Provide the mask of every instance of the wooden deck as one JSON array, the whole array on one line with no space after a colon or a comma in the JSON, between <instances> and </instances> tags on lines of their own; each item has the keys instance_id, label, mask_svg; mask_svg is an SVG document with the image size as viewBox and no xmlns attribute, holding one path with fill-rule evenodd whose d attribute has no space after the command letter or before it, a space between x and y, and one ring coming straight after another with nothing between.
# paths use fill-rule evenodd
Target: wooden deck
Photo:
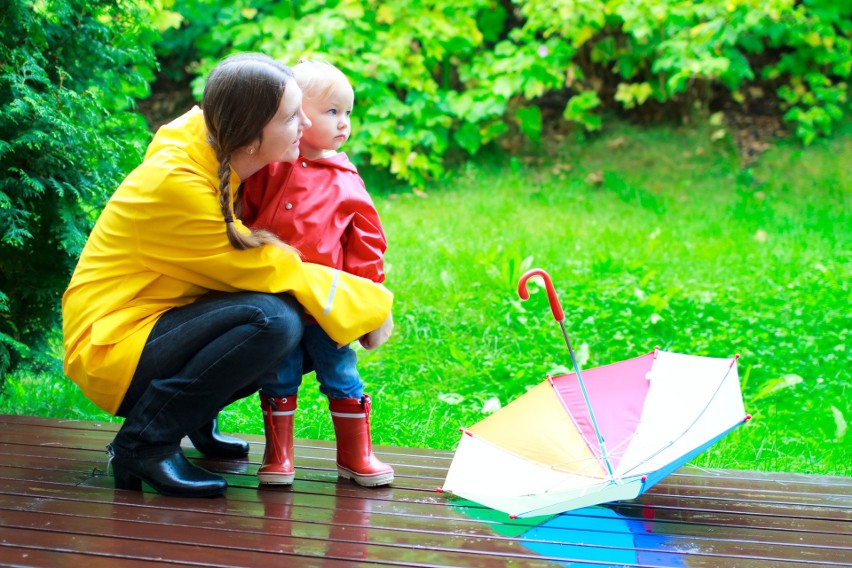
<instances>
[{"instance_id":1,"label":"wooden deck","mask_svg":"<svg viewBox=\"0 0 852 568\"><path fill-rule=\"evenodd\" d=\"M297 440L297 479L292 489L258 490L255 474L263 451L262 437L248 436L253 448L247 461L203 461L193 448L186 453L208 469L225 475L230 486L224 498L184 499L114 489L104 447L112 438L116 424L0 415L0 565L97 567L171 565L264 567L269 566L695 566L719 567L848 566L852 563L852 478L733 471L681 469L637 501L584 509L546 519L517 520L435 491L442 483L453 452L388 447L376 448L378 454L394 466L398 477L392 487L368 489L336 480L333 444L323 441Z\"/></svg>"}]
</instances>

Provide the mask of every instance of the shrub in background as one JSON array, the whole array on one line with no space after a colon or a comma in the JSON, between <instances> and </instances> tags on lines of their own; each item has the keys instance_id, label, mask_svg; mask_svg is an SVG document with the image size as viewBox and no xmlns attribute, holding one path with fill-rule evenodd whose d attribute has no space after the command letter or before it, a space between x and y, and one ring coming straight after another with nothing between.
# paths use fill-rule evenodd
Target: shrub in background
<instances>
[{"instance_id":1,"label":"shrub in background","mask_svg":"<svg viewBox=\"0 0 852 568\"><path fill-rule=\"evenodd\" d=\"M155 62L150 45L154 38L142 12L130 1L96 0L5 0L0 23L0 212L4 221L0 225L0 378L4 376L45 337L45 333L58 326L60 299L95 217L126 171L137 164L149 136L142 116L129 111L135 98L145 96Z\"/></svg>"},{"instance_id":2,"label":"shrub in background","mask_svg":"<svg viewBox=\"0 0 852 568\"><path fill-rule=\"evenodd\" d=\"M345 0L334 2L311 0L296 3L258 0L249 4L232 0L201 0L209 9L205 11L194 0L173 0L169 11L183 18L181 25L166 29L158 46L158 52L171 53L185 41L184 33L196 36L192 55L196 59L185 64L197 73L193 91L199 100L207 72L226 54L241 51L260 51L293 65L301 57L318 55L342 68L354 83L357 97L354 117L356 134L347 145L347 150L355 159L368 157L371 164L388 170L400 179L419 185L443 173L442 157L453 144L453 111L448 108L446 99L457 92L456 68L460 62L468 61L484 43L476 18L492 7L490 0L462 0L453 3L404 0L392 3ZM477 133L473 138L480 141L485 135Z\"/></svg>"},{"instance_id":3,"label":"shrub in background","mask_svg":"<svg viewBox=\"0 0 852 568\"><path fill-rule=\"evenodd\" d=\"M697 111L706 113L718 99L741 101L755 92L780 108L804 144L828 133L849 109L847 82L852 64L852 3L827 0L710 0L702 3L683 0L406 0L390 3L373 0L306 0L297 3L260 0L249 2L203 0L206 12L191 0L168 0L169 12L184 23L164 35L162 46L180 46L187 31L196 39L191 67L198 72L194 90L200 94L204 75L220 57L234 51L261 50L288 63L317 53L345 70L355 84L357 132L346 150L416 186L443 175L447 153L475 154L486 144L520 134L536 141L548 122L570 122L588 131L601 129L606 111L640 115L650 110L685 117Z\"/></svg>"}]
</instances>

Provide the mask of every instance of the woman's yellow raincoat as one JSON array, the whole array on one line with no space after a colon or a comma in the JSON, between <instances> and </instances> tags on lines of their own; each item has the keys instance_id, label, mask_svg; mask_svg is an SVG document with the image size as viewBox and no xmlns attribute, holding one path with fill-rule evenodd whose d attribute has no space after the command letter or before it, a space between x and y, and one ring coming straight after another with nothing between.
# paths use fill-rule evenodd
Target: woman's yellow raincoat
<instances>
[{"instance_id":1,"label":"woman's yellow raincoat","mask_svg":"<svg viewBox=\"0 0 852 568\"><path fill-rule=\"evenodd\" d=\"M64 371L96 405L114 415L129 385L147 339L158 318L169 308L187 305L211 291L234 292L243 290L273 293L290 292L332 338L344 345L379 327L391 312L392 294L380 284L326 267L302 262L297 254L274 245L239 251L230 244L218 199L218 162L207 140L207 131L201 110L196 108L157 131L142 164L127 177L106 205L83 251L62 302L65 355ZM231 187L238 187L240 180L232 171Z\"/></svg>"}]
</instances>

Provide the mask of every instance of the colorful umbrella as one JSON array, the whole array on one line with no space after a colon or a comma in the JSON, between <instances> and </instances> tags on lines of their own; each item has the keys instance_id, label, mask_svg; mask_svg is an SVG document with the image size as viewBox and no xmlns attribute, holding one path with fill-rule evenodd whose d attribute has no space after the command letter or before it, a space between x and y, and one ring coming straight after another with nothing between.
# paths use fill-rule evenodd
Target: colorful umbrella
<instances>
[{"instance_id":1,"label":"colorful umbrella","mask_svg":"<svg viewBox=\"0 0 852 568\"><path fill-rule=\"evenodd\" d=\"M553 514L597 504L635 498L701 453L750 417L745 414L736 365L737 357L725 359L674 353L656 349L649 354L581 372L563 324L564 316L550 278L545 271L536 268L523 275L519 284L519 296L527 299L526 280L537 274L544 279L553 315L560 325L574 365L574 372L550 377L491 416L463 431L442 490L518 517Z\"/></svg>"}]
</instances>

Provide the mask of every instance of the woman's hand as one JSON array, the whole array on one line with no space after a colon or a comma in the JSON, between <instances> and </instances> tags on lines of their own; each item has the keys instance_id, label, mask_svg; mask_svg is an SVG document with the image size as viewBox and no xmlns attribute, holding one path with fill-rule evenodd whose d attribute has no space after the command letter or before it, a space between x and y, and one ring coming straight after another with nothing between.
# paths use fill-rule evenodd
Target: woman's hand
<instances>
[{"instance_id":1,"label":"woman's hand","mask_svg":"<svg viewBox=\"0 0 852 568\"><path fill-rule=\"evenodd\" d=\"M366 349L369 350L375 349L385 343L391 335L394 326L392 316L390 313L384 323L377 329L366 334L359 339L360 344Z\"/></svg>"}]
</instances>

